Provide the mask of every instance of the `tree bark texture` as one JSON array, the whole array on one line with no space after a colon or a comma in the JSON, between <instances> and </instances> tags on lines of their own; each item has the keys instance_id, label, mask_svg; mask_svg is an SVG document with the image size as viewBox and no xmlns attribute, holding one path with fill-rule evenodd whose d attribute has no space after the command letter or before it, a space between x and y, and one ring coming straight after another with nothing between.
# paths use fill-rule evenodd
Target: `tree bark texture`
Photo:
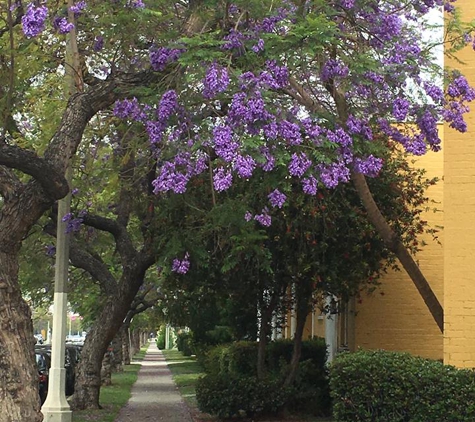
<instances>
[{"instance_id":1,"label":"tree bark texture","mask_svg":"<svg viewBox=\"0 0 475 422\"><path fill-rule=\"evenodd\" d=\"M17 280L18 274L18 247L9 253L0 250L0 400L1 404L0 417L0 422L39 422L44 419L40 411L40 407L38 387L38 375L34 353L34 346L33 327L30 308L22 297Z\"/></svg>"}]
</instances>

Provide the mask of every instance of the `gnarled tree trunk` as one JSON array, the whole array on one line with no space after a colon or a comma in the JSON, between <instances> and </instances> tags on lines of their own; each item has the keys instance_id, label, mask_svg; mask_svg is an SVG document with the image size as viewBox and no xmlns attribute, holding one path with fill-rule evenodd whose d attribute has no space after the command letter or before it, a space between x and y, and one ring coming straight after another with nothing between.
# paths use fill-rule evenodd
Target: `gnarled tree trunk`
<instances>
[{"instance_id":1,"label":"gnarled tree trunk","mask_svg":"<svg viewBox=\"0 0 475 422\"><path fill-rule=\"evenodd\" d=\"M0 422L39 422L44 419L40 411L40 407L38 387L38 374L34 354L34 348L33 327L30 308L23 299L17 282L18 270L18 249L8 252L0 250L0 384L0 395L1 399Z\"/></svg>"}]
</instances>

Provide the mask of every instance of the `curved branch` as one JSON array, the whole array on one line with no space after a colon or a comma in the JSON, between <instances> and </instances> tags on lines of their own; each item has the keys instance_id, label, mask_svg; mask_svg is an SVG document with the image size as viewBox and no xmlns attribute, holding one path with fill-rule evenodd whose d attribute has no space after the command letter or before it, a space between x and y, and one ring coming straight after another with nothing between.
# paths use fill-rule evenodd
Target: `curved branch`
<instances>
[{"instance_id":1,"label":"curved branch","mask_svg":"<svg viewBox=\"0 0 475 422\"><path fill-rule=\"evenodd\" d=\"M58 172L56 168L44 159L37 156L34 152L12 145L2 145L0 148L0 165L19 170L31 176L39 182L46 194L54 200L64 197L69 192L69 187L64 175Z\"/></svg>"}]
</instances>

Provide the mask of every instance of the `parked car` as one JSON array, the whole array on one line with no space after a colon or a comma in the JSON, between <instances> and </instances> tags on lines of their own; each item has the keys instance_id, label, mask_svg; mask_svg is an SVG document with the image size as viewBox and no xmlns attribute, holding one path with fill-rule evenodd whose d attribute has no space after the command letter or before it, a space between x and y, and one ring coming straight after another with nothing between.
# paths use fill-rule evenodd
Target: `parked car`
<instances>
[{"instance_id":1,"label":"parked car","mask_svg":"<svg viewBox=\"0 0 475 422\"><path fill-rule=\"evenodd\" d=\"M74 392L76 367L79 357L78 349L73 346L66 345L65 350L65 358L64 367L66 371L65 392L66 396L71 396ZM49 365L51 365L51 345L35 345L35 351L42 351L49 355L50 361Z\"/></svg>"},{"instance_id":2,"label":"parked car","mask_svg":"<svg viewBox=\"0 0 475 422\"><path fill-rule=\"evenodd\" d=\"M39 391L40 401L42 405L46 398L48 390L49 374L49 369L51 365L50 355L46 351L40 350L35 350L36 360L37 365L38 369L39 381Z\"/></svg>"}]
</instances>

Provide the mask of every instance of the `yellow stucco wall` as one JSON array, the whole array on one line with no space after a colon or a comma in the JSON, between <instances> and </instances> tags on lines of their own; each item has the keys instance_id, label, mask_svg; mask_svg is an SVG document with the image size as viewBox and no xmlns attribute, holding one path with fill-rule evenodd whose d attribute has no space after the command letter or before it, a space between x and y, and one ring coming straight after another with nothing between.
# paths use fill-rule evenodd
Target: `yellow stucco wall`
<instances>
[{"instance_id":1,"label":"yellow stucco wall","mask_svg":"<svg viewBox=\"0 0 475 422\"><path fill-rule=\"evenodd\" d=\"M469 134L461 134L447 127L445 129L445 147L444 151L445 181L444 203L445 207L445 239L444 274L445 281L444 292L445 316L444 351L444 362L461 367L475 367L475 112L471 112L467 119L469 130ZM475 53L471 47L467 47L457 55L465 64L446 62L447 65L460 68L467 77L472 86L475 85ZM458 0L456 5L462 8L464 21L475 19L475 0Z\"/></svg>"},{"instance_id":2,"label":"yellow stucco wall","mask_svg":"<svg viewBox=\"0 0 475 422\"><path fill-rule=\"evenodd\" d=\"M409 352L413 354L436 359L443 359L443 336L431 316L411 280L401 266L401 271L390 271L381 280L381 286L371 296L361 296L361 302L356 304L355 331L355 346L367 349L383 349ZM442 230L438 234L440 244L427 235L423 237L427 244L416 257L423 273L440 301L443 303L443 242L444 234ZM433 227L443 225L443 154L430 152L426 156L418 158L416 165L424 167L427 171L428 177L437 176L440 180L437 185L429 187L428 194L434 202L431 206L435 207L440 211L434 212L426 212L422 218L430 222ZM440 134L443 139L443 126L440 125Z\"/></svg>"}]
</instances>

